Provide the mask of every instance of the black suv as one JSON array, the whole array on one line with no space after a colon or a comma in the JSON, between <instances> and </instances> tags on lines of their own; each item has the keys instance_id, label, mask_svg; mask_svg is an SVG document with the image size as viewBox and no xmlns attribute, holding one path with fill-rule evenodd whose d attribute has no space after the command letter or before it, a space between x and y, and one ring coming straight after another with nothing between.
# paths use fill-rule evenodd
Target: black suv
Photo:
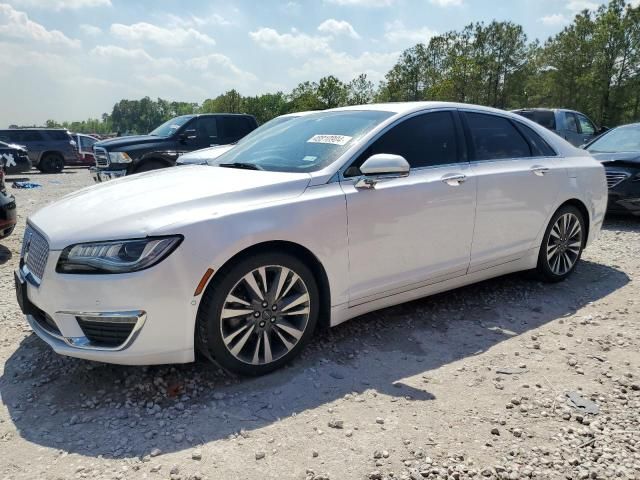
<instances>
[{"instance_id":1,"label":"black suv","mask_svg":"<svg viewBox=\"0 0 640 480\"><path fill-rule=\"evenodd\" d=\"M147 135L120 137L96 143L93 148L96 161L96 168L92 169L94 181L100 182L128 175L176 165L177 157L184 153L212 146L230 144L236 142L257 127L257 121L253 116L242 114L201 114L179 116L167 121Z\"/></svg>"},{"instance_id":2,"label":"black suv","mask_svg":"<svg viewBox=\"0 0 640 480\"><path fill-rule=\"evenodd\" d=\"M0 141L25 147L31 160L32 165L45 173L59 173L64 168L65 164L73 165L79 163L79 156L77 147L67 130L61 129L29 128L24 129L14 129L0 130Z\"/></svg>"}]
</instances>

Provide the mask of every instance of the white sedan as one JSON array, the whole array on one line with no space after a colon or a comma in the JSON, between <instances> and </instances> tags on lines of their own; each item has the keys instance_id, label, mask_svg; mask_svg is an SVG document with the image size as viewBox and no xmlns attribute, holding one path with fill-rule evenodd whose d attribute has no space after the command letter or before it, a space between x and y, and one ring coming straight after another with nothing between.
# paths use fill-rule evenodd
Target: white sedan
<instances>
[{"instance_id":1,"label":"white sedan","mask_svg":"<svg viewBox=\"0 0 640 480\"><path fill-rule=\"evenodd\" d=\"M588 154L525 118L499 110L463 104L421 102L348 107L319 112L291 120L254 136L205 166L189 166L137 175L78 191L38 211L28 221L16 283L18 299L34 331L59 354L112 363L141 364L192 362L197 350L230 371L253 375L267 373L295 357L309 340L318 324L333 326L367 312L512 272L534 269L544 281L561 281L573 272L584 248L599 235L608 200L603 166Z\"/></svg>"}]
</instances>

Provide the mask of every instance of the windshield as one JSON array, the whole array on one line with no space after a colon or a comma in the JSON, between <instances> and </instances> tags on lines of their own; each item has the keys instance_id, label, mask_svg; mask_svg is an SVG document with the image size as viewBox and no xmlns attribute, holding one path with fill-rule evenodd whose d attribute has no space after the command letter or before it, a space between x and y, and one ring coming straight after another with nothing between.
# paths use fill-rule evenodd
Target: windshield
<instances>
[{"instance_id":1,"label":"windshield","mask_svg":"<svg viewBox=\"0 0 640 480\"><path fill-rule=\"evenodd\" d=\"M319 170L329 165L364 135L393 114L389 112L348 110L321 112L280 122L276 125L268 128L261 128L262 132L256 132L251 138L247 137L234 148L216 159L208 161L209 165L241 164L262 170L286 172L309 172Z\"/></svg>"},{"instance_id":2,"label":"windshield","mask_svg":"<svg viewBox=\"0 0 640 480\"><path fill-rule=\"evenodd\" d=\"M635 124L616 128L608 132L592 143L587 149L591 153L605 153L628 152L640 152L640 124Z\"/></svg>"},{"instance_id":3,"label":"windshield","mask_svg":"<svg viewBox=\"0 0 640 480\"><path fill-rule=\"evenodd\" d=\"M182 116L176 117L164 123L149 133L149 135L163 137L168 137L174 134L178 129L184 125L194 117L191 115Z\"/></svg>"}]
</instances>

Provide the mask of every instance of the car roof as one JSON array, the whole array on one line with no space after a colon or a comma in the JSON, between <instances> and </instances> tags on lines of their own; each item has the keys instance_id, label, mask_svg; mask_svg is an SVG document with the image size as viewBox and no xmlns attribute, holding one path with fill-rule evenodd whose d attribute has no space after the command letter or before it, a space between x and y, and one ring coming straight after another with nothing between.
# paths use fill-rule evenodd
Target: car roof
<instances>
[{"instance_id":1,"label":"car roof","mask_svg":"<svg viewBox=\"0 0 640 480\"><path fill-rule=\"evenodd\" d=\"M480 111L485 111L489 113L498 113L504 115L507 111L494 108L471 104L454 102L428 101L420 101L416 102L395 102L371 104L359 105L335 108L328 111L347 111L351 110L358 111L367 110L384 111L397 114L409 113L426 109L449 108L470 109Z\"/></svg>"}]
</instances>

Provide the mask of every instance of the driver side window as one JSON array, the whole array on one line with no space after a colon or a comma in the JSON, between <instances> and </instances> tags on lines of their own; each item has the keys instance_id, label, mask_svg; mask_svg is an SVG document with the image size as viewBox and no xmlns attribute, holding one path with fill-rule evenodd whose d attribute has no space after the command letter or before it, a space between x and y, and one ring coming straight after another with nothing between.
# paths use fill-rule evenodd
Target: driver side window
<instances>
[{"instance_id":1,"label":"driver side window","mask_svg":"<svg viewBox=\"0 0 640 480\"><path fill-rule=\"evenodd\" d=\"M345 172L345 176L355 176L360 174L359 168L370 156L382 153L400 155L406 159L412 169L458 163L458 149L455 125L452 113L448 111L439 111L415 116L405 120L393 127L372 143Z\"/></svg>"}]
</instances>

